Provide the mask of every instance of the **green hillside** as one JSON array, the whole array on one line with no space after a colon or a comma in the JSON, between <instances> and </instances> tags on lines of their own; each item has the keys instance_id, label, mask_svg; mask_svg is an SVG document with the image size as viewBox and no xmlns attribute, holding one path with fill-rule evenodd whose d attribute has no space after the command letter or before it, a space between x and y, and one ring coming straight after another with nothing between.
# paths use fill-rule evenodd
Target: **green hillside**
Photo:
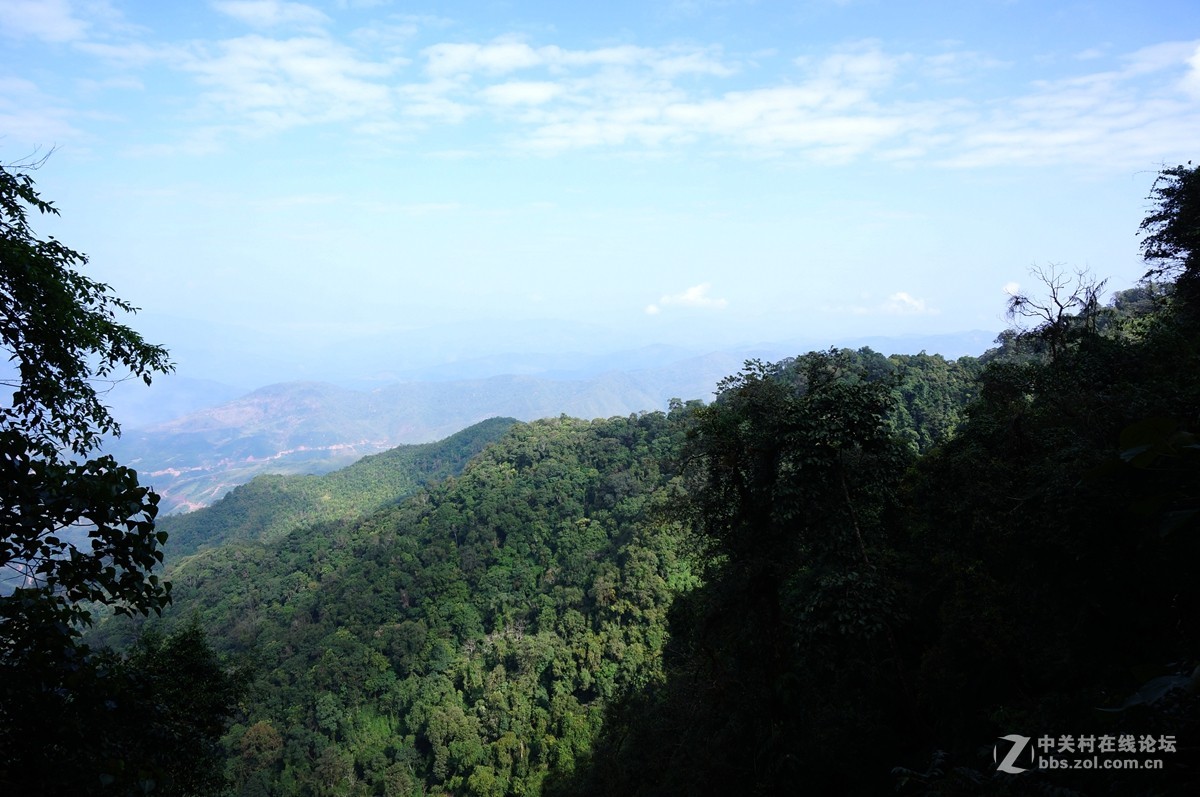
<instances>
[{"instance_id":1,"label":"green hillside","mask_svg":"<svg viewBox=\"0 0 1200 797\"><path fill-rule=\"evenodd\" d=\"M679 488L673 464L684 434L682 408L671 419L661 413L591 422L563 418L516 426L472 461L460 476L426 488L407 501L358 520L308 525L270 543L232 543L185 558L173 570L177 618L198 614L216 646L254 657L260 674L245 715L228 737L233 777L241 794L321 793L348 779L360 784L353 793L410 794L425 788L454 791L536 793L550 770L566 770L589 749L608 698L657 676L670 598L695 583L674 522L660 513Z\"/></svg>"},{"instance_id":2,"label":"green hillside","mask_svg":"<svg viewBox=\"0 0 1200 797\"><path fill-rule=\"evenodd\" d=\"M436 443L402 446L364 458L346 468L323 475L263 475L235 489L214 505L188 514L164 517L158 527L169 534L168 555L178 558L205 546L210 547L227 541L271 540L304 525L358 517L389 503L395 503L416 491L420 486L459 473L466 462L517 422L513 419L495 418L476 424Z\"/></svg>"}]
</instances>

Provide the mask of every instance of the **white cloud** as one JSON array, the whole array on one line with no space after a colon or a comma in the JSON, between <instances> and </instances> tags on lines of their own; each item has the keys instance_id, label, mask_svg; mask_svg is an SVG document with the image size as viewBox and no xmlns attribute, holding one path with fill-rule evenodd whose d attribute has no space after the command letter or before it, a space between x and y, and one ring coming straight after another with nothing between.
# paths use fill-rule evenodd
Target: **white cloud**
<instances>
[{"instance_id":1,"label":"white cloud","mask_svg":"<svg viewBox=\"0 0 1200 797\"><path fill-rule=\"evenodd\" d=\"M661 313L661 308L654 304L649 304L651 305L647 305L644 311L647 315L657 315Z\"/></svg>"},{"instance_id":2,"label":"white cloud","mask_svg":"<svg viewBox=\"0 0 1200 797\"><path fill-rule=\"evenodd\" d=\"M657 314L662 306L676 306L711 309L725 309L729 303L723 298L713 298L708 295L712 287L709 282L690 287L681 293L662 296L657 305L652 304L645 309L648 314Z\"/></svg>"},{"instance_id":3,"label":"white cloud","mask_svg":"<svg viewBox=\"0 0 1200 797\"><path fill-rule=\"evenodd\" d=\"M225 124L240 127L244 132L269 133L301 125L343 120L356 120L387 113L393 106L391 89L380 80L392 74L391 65L361 60L354 51L324 37L306 37L281 40L252 35L220 42L218 55L197 55L185 66L205 89L204 102L220 112Z\"/></svg>"},{"instance_id":4,"label":"white cloud","mask_svg":"<svg viewBox=\"0 0 1200 797\"><path fill-rule=\"evenodd\" d=\"M408 117L418 120L424 124L459 124L475 113L476 109L470 105L451 99L449 95L458 87L453 81L443 79L421 84L410 84L396 88L396 93L401 101L401 110Z\"/></svg>"},{"instance_id":5,"label":"white cloud","mask_svg":"<svg viewBox=\"0 0 1200 797\"><path fill-rule=\"evenodd\" d=\"M48 42L63 42L76 41L85 37L88 26L86 22L75 17L67 0L4 0L0 5L0 33L13 38L33 37Z\"/></svg>"},{"instance_id":6,"label":"white cloud","mask_svg":"<svg viewBox=\"0 0 1200 797\"><path fill-rule=\"evenodd\" d=\"M496 42L488 45L449 43L437 44L425 49L423 53L427 59L427 72L434 77L453 77L457 75L479 71L494 74L502 74L539 65L543 62L542 57L527 44L516 42Z\"/></svg>"},{"instance_id":7,"label":"white cloud","mask_svg":"<svg viewBox=\"0 0 1200 797\"><path fill-rule=\"evenodd\" d=\"M872 94L889 83L902 59L885 56L874 43L838 51L822 59L805 59L800 62L806 77L798 83L727 92L712 99L698 99L671 80L682 67L716 76L732 75L734 68L716 60L712 50L678 51L620 48L621 60L642 69L600 74L572 83L573 104L556 106L538 119L525 141L533 148L551 151L580 147L636 144L655 147L692 142L701 137L713 137L758 150L805 150L821 160L844 160L913 131L932 127L938 115L931 109L911 107L889 111L873 101ZM555 64L586 62L585 52L571 57L556 51Z\"/></svg>"},{"instance_id":8,"label":"white cloud","mask_svg":"<svg viewBox=\"0 0 1200 797\"><path fill-rule=\"evenodd\" d=\"M937 310L930 308L925 300L917 298L906 292L897 292L888 297L887 301L881 307L882 312L889 314L916 315L925 315L938 314Z\"/></svg>"},{"instance_id":9,"label":"white cloud","mask_svg":"<svg viewBox=\"0 0 1200 797\"><path fill-rule=\"evenodd\" d=\"M1013 296L1019 292L1020 288L1020 284L1014 281L1010 281L1004 285L1002 290L1006 295Z\"/></svg>"},{"instance_id":10,"label":"white cloud","mask_svg":"<svg viewBox=\"0 0 1200 797\"><path fill-rule=\"evenodd\" d=\"M500 38L487 44L467 43L439 43L426 48L421 53L426 57L428 73L436 77L462 77L478 73L493 75L505 74L519 70L543 67L561 72L565 70L610 67L642 68L662 77L671 78L689 74L709 75L723 77L735 74L736 66L721 61L718 48L675 47L651 48L624 45L585 50L570 50L551 45L535 48L525 42L510 38Z\"/></svg>"},{"instance_id":11,"label":"white cloud","mask_svg":"<svg viewBox=\"0 0 1200 797\"><path fill-rule=\"evenodd\" d=\"M947 83L963 84L976 74L983 72L989 72L1009 67L1010 63L979 52L955 50L917 59L917 63L922 72L935 80Z\"/></svg>"},{"instance_id":12,"label":"white cloud","mask_svg":"<svg viewBox=\"0 0 1200 797\"><path fill-rule=\"evenodd\" d=\"M1136 166L1166 158L1180 157L1194 149L1195 130L1200 129L1200 93L1192 92L1188 81L1196 68L1189 60L1195 57L1200 42L1155 44L1122 57L1119 68L1054 80L1038 81L1027 95L992 102L985 112L963 128L958 151L942 161L949 166L970 167L1022 164L1037 165L1071 163Z\"/></svg>"},{"instance_id":13,"label":"white cloud","mask_svg":"<svg viewBox=\"0 0 1200 797\"><path fill-rule=\"evenodd\" d=\"M1181 80L1181 84L1185 90L1195 99L1200 100L1200 43L1197 43L1193 52L1186 60L1188 65L1188 71Z\"/></svg>"},{"instance_id":14,"label":"white cloud","mask_svg":"<svg viewBox=\"0 0 1200 797\"><path fill-rule=\"evenodd\" d=\"M143 91L145 87L144 83L137 78L125 76L113 76L99 80L95 80L84 78L79 79L78 83L81 89L87 92L96 92L108 90L124 90Z\"/></svg>"},{"instance_id":15,"label":"white cloud","mask_svg":"<svg viewBox=\"0 0 1200 797\"><path fill-rule=\"evenodd\" d=\"M688 74L728 77L733 75L738 71L735 67L721 61L710 52L702 51L686 51L675 55L668 51L664 53L657 53L649 62L655 72L671 77Z\"/></svg>"},{"instance_id":16,"label":"white cloud","mask_svg":"<svg viewBox=\"0 0 1200 797\"><path fill-rule=\"evenodd\" d=\"M872 305L836 306L827 306L820 308L824 312L841 315L846 314L861 316L894 315L938 315L940 311L929 306L926 300L918 298L907 292L902 291L891 294L885 301Z\"/></svg>"},{"instance_id":17,"label":"white cloud","mask_svg":"<svg viewBox=\"0 0 1200 797\"><path fill-rule=\"evenodd\" d=\"M963 95L918 101L906 99L915 79L932 78L948 85L960 84L982 71L1005 68L1010 64L980 53L954 51L932 56L887 53L875 42L860 43L822 56L797 59L798 75L772 84L713 93L712 82L736 71L708 49L677 50L629 47L574 51L509 42L489 45L454 45L431 70L455 74L460 79L514 69L545 69L561 90L544 89L537 113L511 120L520 146L551 153L577 148L608 147L670 148L708 139L725 142L747 153L786 154L823 162L841 162L868 156L897 163L934 159L943 166L985 167L1024 163L1140 164L1188 154L1200 123L1200 49L1195 42L1148 47L1116 60L1117 68L1036 83L1023 93L989 99ZM684 64L708 77L704 89L685 87L672 70ZM481 98L494 103L498 96L485 89Z\"/></svg>"},{"instance_id":18,"label":"white cloud","mask_svg":"<svg viewBox=\"0 0 1200 797\"><path fill-rule=\"evenodd\" d=\"M878 87L886 85L892 80L907 56L893 56L885 54L877 42L867 41L833 53L815 62L812 72L817 80L837 86ZM797 64L802 67L809 65L809 59L797 59Z\"/></svg>"},{"instance_id":19,"label":"white cloud","mask_svg":"<svg viewBox=\"0 0 1200 797\"><path fill-rule=\"evenodd\" d=\"M118 44L88 41L75 43L74 49L95 56L123 68L140 68L155 62L160 62L176 65L189 61L192 57L185 48L168 45L150 45L138 42L128 42Z\"/></svg>"},{"instance_id":20,"label":"white cloud","mask_svg":"<svg viewBox=\"0 0 1200 797\"><path fill-rule=\"evenodd\" d=\"M524 81L514 81L490 86L480 92L489 103L500 105L540 105L550 101L563 92L563 86L552 82Z\"/></svg>"},{"instance_id":21,"label":"white cloud","mask_svg":"<svg viewBox=\"0 0 1200 797\"><path fill-rule=\"evenodd\" d=\"M0 145L5 145L6 160L31 154L26 152L13 152L7 147L28 145L37 146L55 144L81 137L81 132L70 121L72 115L52 99L43 94L37 85L25 79L0 76L0 130L3 134L0 138Z\"/></svg>"},{"instance_id":22,"label":"white cloud","mask_svg":"<svg viewBox=\"0 0 1200 797\"><path fill-rule=\"evenodd\" d=\"M280 0L221 0L213 3L213 7L218 11L253 27L260 28L272 28L286 25L305 26L321 26L330 22L329 17L316 8L304 4Z\"/></svg>"},{"instance_id":23,"label":"white cloud","mask_svg":"<svg viewBox=\"0 0 1200 797\"><path fill-rule=\"evenodd\" d=\"M413 67L404 55L414 36L443 20L394 17L392 27L360 29L339 40L326 30L329 18L312 5L282 0L215 0L220 12L262 29L291 24L321 29L291 39L254 35L216 42L161 45L121 37L87 40L88 30L63 0L0 0L0 24L9 35L36 35L71 42L74 48L128 70L164 64L194 73L203 93L188 135L216 142L234 132L271 133L305 124L345 122L356 135L395 138L472 122L484 131L478 151L494 151L497 140L519 149L551 155L575 149L610 148L666 155L700 144L751 157L784 157L827 163L868 159L899 164L924 162L966 168L1081 163L1120 168L1188 156L1200 125L1200 42L1168 42L1127 54L1058 62L1067 76L1032 83L1017 93L987 95L947 88L969 82L979 72L1008 66L990 55L957 49L931 54L891 52L875 41L858 42L788 61L783 73L770 78L758 55L729 58L716 46L676 45L657 47L618 45L586 49L534 44L512 35L483 42L441 42L422 49ZM914 100L930 79L942 83L935 99Z\"/></svg>"}]
</instances>

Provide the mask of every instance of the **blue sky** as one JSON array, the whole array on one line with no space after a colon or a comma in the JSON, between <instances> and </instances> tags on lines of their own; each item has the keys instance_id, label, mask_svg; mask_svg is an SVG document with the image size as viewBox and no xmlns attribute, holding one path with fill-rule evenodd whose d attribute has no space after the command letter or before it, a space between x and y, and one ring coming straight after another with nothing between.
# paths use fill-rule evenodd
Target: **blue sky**
<instances>
[{"instance_id":1,"label":"blue sky","mask_svg":"<svg viewBox=\"0 0 1200 797\"><path fill-rule=\"evenodd\" d=\"M288 341L294 352L326 342L404 347L415 329L470 320L484 350L521 322L559 322L592 331L594 349L688 340L707 347L745 342L1001 329L1006 287L1029 287L1030 266L1087 267L1120 289L1142 275L1136 231L1156 169L1200 156L1200 3L813 0L809 2L401 3L383 0L162 2L106 0L0 0L0 162L13 163L55 149L36 179L64 216L38 226L91 256L90 271L144 310L138 323L163 343L187 352L218 327L255 355Z\"/></svg>"}]
</instances>

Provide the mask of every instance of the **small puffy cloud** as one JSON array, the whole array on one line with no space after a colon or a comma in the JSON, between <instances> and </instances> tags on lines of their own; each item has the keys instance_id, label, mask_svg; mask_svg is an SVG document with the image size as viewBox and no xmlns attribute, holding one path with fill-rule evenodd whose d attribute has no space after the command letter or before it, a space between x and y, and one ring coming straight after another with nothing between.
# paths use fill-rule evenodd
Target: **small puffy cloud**
<instances>
[{"instance_id":1,"label":"small puffy cloud","mask_svg":"<svg viewBox=\"0 0 1200 797\"><path fill-rule=\"evenodd\" d=\"M661 313L661 308L654 304L649 304L651 305L647 305L644 312L648 315L657 315Z\"/></svg>"},{"instance_id":2,"label":"small puffy cloud","mask_svg":"<svg viewBox=\"0 0 1200 797\"><path fill-rule=\"evenodd\" d=\"M725 298L713 298L708 295L711 288L711 283L703 283L692 287L678 294L663 295L657 304L667 306L671 305L687 307L715 309L724 309L729 304ZM658 306L650 305L646 310L651 313L650 308L656 308L653 314L658 312Z\"/></svg>"},{"instance_id":3,"label":"small puffy cloud","mask_svg":"<svg viewBox=\"0 0 1200 797\"><path fill-rule=\"evenodd\" d=\"M940 311L929 306L926 300L918 298L907 292L901 291L891 294L885 301L872 305L864 304L849 306L827 306L822 308L823 311L836 314L843 314L847 313L858 316L895 315L937 315Z\"/></svg>"},{"instance_id":4,"label":"small puffy cloud","mask_svg":"<svg viewBox=\"0 0 1200 797\"><path fill-rule=\"evenodd\" d=\"M1010 281L1004 285L1002 290L1006 295L1014 296L1020 291L1020 284L1014 281Z\"/></svg>"},{"instance_id":5,"label":"small puffy cloud","mask_svg":"<svg viewBox=\"0 0 1200 797\"><path fill-rule=\"evenodd\" d=\"M883 312L890 314L901 314L912 315L937 314L937 310L930 308L925 300L914 297L906 292L898 292L889 296L886 302L882 307Z\"/></svg>"},{"instance_id":6,"label":"small puffy cloud","mask_svg":"<svg viewBox=\"0 0 1200 797\"><path fill-rule=\"evenodd\" d=\"M285 25L318 26L326 24L330 21L329 17L319 10L304 4L279 0L221 0L214 3L214 8L218 11L256 28L271 28Z\"/></svg>"}]
</instances>

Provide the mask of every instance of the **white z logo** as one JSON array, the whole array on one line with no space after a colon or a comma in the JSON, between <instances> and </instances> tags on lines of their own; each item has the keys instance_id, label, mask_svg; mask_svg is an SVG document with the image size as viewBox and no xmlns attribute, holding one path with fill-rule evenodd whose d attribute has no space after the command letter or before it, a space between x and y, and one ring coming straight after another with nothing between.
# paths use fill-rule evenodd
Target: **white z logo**
<instances>
[{"instance_id":1,"label":"white z logo","mask_svg":"<svg viewBox=\"0 0 1200 797\"><path fill-rule=\"evenodd\" d=\"M1026 771L1025 768L1015 766L1015 762L1031 739L1020 735L1010 734L999 738L1012 742L1012 746L1003 760L998 765L998 771L1015 774ZM994 746L993 758L996 759L997 751ZM1031 749L1030 756L1032 761L1033 754Z\"/></svg>"}]
</instances>

